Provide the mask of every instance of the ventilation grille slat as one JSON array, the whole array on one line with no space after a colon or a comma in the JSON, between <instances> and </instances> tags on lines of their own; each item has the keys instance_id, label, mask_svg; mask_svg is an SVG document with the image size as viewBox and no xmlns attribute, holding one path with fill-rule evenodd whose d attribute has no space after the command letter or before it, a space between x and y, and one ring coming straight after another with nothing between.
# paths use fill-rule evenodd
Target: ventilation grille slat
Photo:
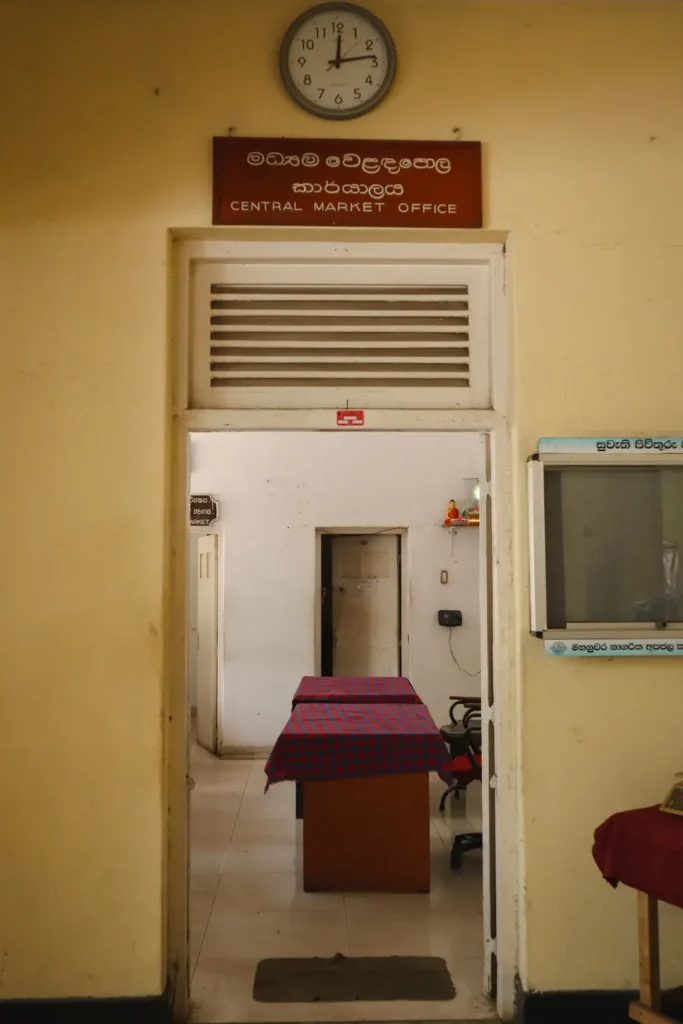
<instances>
[{"instance_id":1,"label":"ventilation grille slat","mask_svg":"<svg viewBox=\"0 0 683 1024\"><path fill-rule=\"evenodd\" d=\"M210 289L210 380L212 388L341 388L469 388L470 382L469 286L463 285L426 287L422 286L250 286L213 283Z\"/></svg>"}]
</instances>

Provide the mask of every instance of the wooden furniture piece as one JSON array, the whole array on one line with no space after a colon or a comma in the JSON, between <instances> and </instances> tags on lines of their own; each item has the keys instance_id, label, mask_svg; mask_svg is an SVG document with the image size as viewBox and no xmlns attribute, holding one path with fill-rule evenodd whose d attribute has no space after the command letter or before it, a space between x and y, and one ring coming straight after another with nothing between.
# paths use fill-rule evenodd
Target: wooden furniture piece
<instances>
[{"instance_id":1,"label":"wooden furniture piece","mask_svg":"<svg viewBox=\"0 0 683 1024\"><path fill-rule=\"evenodd\" d=\"M673 1022L673 1018L668 1017L661 1013L662 997L660 979L658 911L658 900L642 891L638 891L638 932L639 954L639 985L640 997L638 1002L631 1002L629 1016L642 1024L654 1024L654 1022Z\"/></svg>"},{"instance_id":2,"label":"wooden furniture piece","mask_svg":"<svg viewBox=\"0 0 683 1024\"><path fill-rule=\"evenodd\" d=\"M430 824L428 772L433 771L449 783L449 753L427 708L422 704L297 703L264 768L269 784L292 780L304 786L304 888L308 891L428 892L430 884Z\"/></svg>"},{"instance_id":3,"label":"wooden furniture piece","mask_svg":"<svg viewBox=\"0 0 683 1024\"><path fill-rule=\"evenodd\" d=\"M674 1024L674 1018L662 1013L662 993L660 981L658 913L658 900L683 908L683 873L680 868L683 858L683 817L662 812L658 805L615 814L596 830L593 856L604 877L615 887L621 882L635 889L638 895L639 1000L631 1003L629 1017L643 1024Z\"/></svg>"},{"instance_id":4,"label":"wooden furniture piece","mask_svg":"<svg viewBox=\"0 0 683 1024\"><path fill-rule=\"evenodd\" d=\"M304 787L303 861L303 887L306 892L330 891L408 893L428 893L430 889L430 832L429 777L427 771L419 774L404 774L342 779L323 782L305 782Z\"/></svg>"},{"instance_id":5,"label":"wooden furniture piece","mask_svg":"<svg viewBox=\"0 0 683 1024\"><path fill-rule=\"evenodd\" d=\"M423 703L407 677L379 677L303 676L292 700L292 709L300 703ZM298 820L303 819L303 793L301 784L297 783L295 797L295 815Z\"/></svg>"}]
</instances>

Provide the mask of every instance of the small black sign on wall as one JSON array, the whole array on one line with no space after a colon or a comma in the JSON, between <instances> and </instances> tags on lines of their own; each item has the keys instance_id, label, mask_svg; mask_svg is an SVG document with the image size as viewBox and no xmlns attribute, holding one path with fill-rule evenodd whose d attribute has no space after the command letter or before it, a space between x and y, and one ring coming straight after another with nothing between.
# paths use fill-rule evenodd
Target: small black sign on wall
<instances>
[{"instance_id":1,"label":"small black sign on wall","mask_svg":"<svg viewBox=\"0 0 683 1024\"><path fill-rule=\"evenodd\" d=\"M207 495L192 495L190 498L190 526L208 526L214 523L217 518L217 504L211 496Z\"/></svg>"}]
</instances>

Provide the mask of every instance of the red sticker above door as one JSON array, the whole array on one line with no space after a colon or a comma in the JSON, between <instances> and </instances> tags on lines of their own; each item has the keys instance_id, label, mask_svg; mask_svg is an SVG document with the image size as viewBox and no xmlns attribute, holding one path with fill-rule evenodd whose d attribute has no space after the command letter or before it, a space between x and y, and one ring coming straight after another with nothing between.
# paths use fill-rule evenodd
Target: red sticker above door
<instances>
[{"instance_id":1,"label":"red sticker above door","mask_svg":"<svg viewBox=\"0 0 683 1024\"><path fill-rule=\"evenodd\" d=\"M365 420L364 415L364 411L353 410L341 410L337 412L337 426L356 427L364 426Z\"/></svg>"}]
</instances>

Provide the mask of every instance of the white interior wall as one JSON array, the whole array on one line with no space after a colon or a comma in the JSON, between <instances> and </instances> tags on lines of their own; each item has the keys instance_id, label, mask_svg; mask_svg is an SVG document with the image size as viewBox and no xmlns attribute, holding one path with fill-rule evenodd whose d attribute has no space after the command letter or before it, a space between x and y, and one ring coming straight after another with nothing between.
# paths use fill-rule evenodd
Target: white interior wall
<instances>
[{"instance_id":1,"label":"white interior wall","mask_svg":"<svg viewBox=\"0 0 683 1024\"><path fill-rule=\"evenodd\" d=\"M448 648L448 631L436 623L439 608L461 608L465 624L453 632L453 646L461 666L471 673L479 670L479 612L478 529L458 530L451 553L449 532L441 526L448 499L462 500L465 478L479 476L480 440L475 434L239 433L226 432L193 436L190 492L209 493L219 501L220 516L215 529L223 535L225 578L223 749L269 748L289 715L292 694L301 675L316 673L315 617L320 613L316 590L316 528L406 528L409 643L404 669L439 724L447 720L448 696L453 693L479 693L480 681L458 670ZM447 585L439 581L443 568L450 574Z\"/></svg>"}]
</instances>

